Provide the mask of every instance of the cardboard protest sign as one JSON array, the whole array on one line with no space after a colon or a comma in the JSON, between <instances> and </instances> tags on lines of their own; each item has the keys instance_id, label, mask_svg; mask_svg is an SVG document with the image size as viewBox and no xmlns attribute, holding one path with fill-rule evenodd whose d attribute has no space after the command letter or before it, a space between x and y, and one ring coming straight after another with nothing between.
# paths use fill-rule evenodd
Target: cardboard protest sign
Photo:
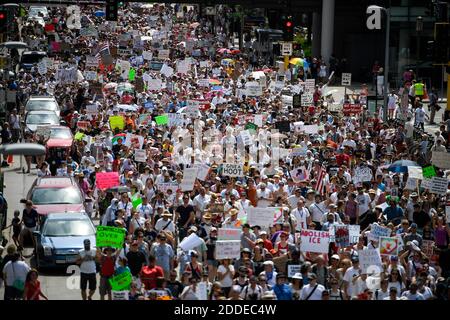
<instances>
[{"instance_id":1,"label":"cardboard protest sign","mask_svg":"<svg viewBox=\"0 0 450 320\"><path fill-rule=\"evenodd\" d=\"M105 226L97 226L96 235L96 247L103 247L122 248L126 232L125 233L125 229L121 228Z\"/></svg>"},{"instance_id":2,"label":"cardboard protest sign","mask_svg":"<svg viewBox=\"0 0 450 320\"><path fill-rule=\"evenodd\" d=\"M232 228L219 228L218 231L218 240L239 240L240 242L242 232L240 229Z\"/></svg>"},{"instance_id":3,"label":"cardboard protest sign","mask_svg":"<svg viewBox=\"0 0 450 320\"><path fill-rule=\"evenodd\" d=\"M118 275L111 277L109 280L112 290L117 291L129 290L132 282L132 275L129 271L125 271Z\"/></svg>"},{"instance_id":4,"label":"cardboard protest sign","mask_svg":"<svg viewBox=\"0 0 450 320\"><path fill-rule=\"evenodd\" d=\"M362 183L363 182L369 182L371 181L373 177L372 170L368 167L358 167L356 168L355 169L355 174L354 172L353 180L354 184Z\"/></svg>"},{"instance_id":5,"label":"cardboard protest sign","mask_svg":"<svg viewBox=\"0 0 450 320\"><path fill-rule=\"evenodd\" d=\"M447 177L437 177L435 176L432 178L430 192L433 193L441 195L445 195L448 189L448 182Z\"/></svg>"},{"instance_id":6,"label":"cardboard protest sign","mask_svg":"<svg viewBox=\"0 0 450 320\"><path fill-rule=\"evenodd\" d=\"M119 115L117 116L110 116L109 119L111 130L113 130L116 128L120 129L118 130L123 130L125 126L125 121L123 116Z\"/></svg>"},{"instance_id":7,"label":"cardboard protest sign","mask_svg":"<svg viewBox=\"0 0 450 320\"><path fill-rule=\"evenodd\" d=\"M299 264L295 264L297 265L290 265L286 266L288 267L288 278L292 278L296 273L300 273L301 265Z\"/></svg>"},{"instance_id":8,"label":"cardboard protest sign","mask_svg":"<svg viewBox=\"0 0 450 320\"><path fill-rule=\"evenodd\" d=\"M338 225L336 226L335 227L335 243L338 247L343 248L348 247L350 244L349 229L347 225Z\"/></svg>"},{"instance_id":9,"label":"cardboard protest sign","mask_svg":"<svg viewBox=\"0 0 450 320\"><path fill-rule=\"evenodd\" d=\"M361 270L362 268L362 273L368 273L366 274L376 273L380 273L382 269L382 263L380 253L378 249L366 249L364 250L358 250L358 254L360 265Z\"/></svg>"},{"instance_id":10,"label":"cardboard protest sign","mask_svg":"<svg viewBox=\"0 0 450 320\"><path fill-rule=\"evenodd\" d=\"M383 255L398 256L399 244L399 239L396 237L380 237L379 246L380 254Z\"/></svg>"},{"instance_id":11,"label":"cardboard protest sign","mask_svg":"<svg viewBox=\"0 0 450 320\"><path fill-rule=\"evenodd\" d=\"M259 226L263 228L265 228L272 227L274 223L274 219L275 215L277 212L278 208L266 207L268 208L250 207L247 210L247 222L252 226Z\"/></svg>"},{"instance_id":12,"label":"cardboard protest sign","mask_svg":"<svg viewBox=\"0 0 450 320\"><path fill-rule=\"evenodd\" d=\"M217 241L216 242L216 247L215 256L216 260L229 259L238 259L240 258L241 250L241 241L239 240L231 240L223 241L219 240Z\"/></svg>"},{"instance_id":13,"label":"cardboard protest sign","mask_svg":"<svg viewBox=\"0 0 450 320\"><path fill-rule=\"evenodd\" d=\"M431 166L423 167L422 170L424 179L425 178L431 178L435 176L436 176L436 172L434 167L432 164Z\"/></svg>"},{"instance_id":14,"label":"cardboard protest sign","mask_svg":"<svg viewBox=\"0 0 450 320\"><path fill-rule=\"evenodd\" d=\"M183 172L183 178L180 187L183 192L186 191L191 191L193 190L197 175L198 169L196 168L185 168Z\"/></svg>"},{"instance_id":15,"label":"cardboard protest sign","mask_svg":"<svg viewBox=\"0 0 450 320\"><path fill-rule=\"evenodd\" d=\"M192 234L184 238L179 245L180 248L184 251L188 251L193 249L196 247L200 246L202 243L202 239L198 237L195 233L192 233Z\"/></svg>"},{"instance_id":16,"label":"cardboard protest sign","mask_svg":"<svg viewBox=\"0 0 450 320\"><path fill-rule=\"evenodd\" d=\"M253 140L251 135L249 131L250 130L244 130L240 132L240 136L242 140L244 146L248 146L253 144Z\"/></svg>"},{"instance_id":17,"label":"cardboard protest sign","mask_svg":"<svg viewBox=\"0 0 450 320\"><path fill-rule=\"evenodd\" d=\"M408 178L419 179L423 179L423 176L422 167L412 166L408 166Z\"/></svg>"},{"instance_id":18,"label":"cardboard protest sign","mask_svg":"<svg viewBox=\"0 0 450 320\"><path fill-rule=\"evenodd\" d=\"M147 159L146 152L146 150L139 149L135 149L134 152L134 158L136 162L143 162L145 163Z\"/></svg>"},{"instance_id":19,"label":"cardboard protest sign","mask_svg":"<svg viewBox=\"0 0 450 320\"><path fill-rule=\"evenodd\" d=\"M100 172L96 173L96 183L97 187L101 190L103 190L120 185L119 180L119 176L118 172Z\"/></svg>"},{"instance_id":20,"label":"cardboard protest sign","mask_svg":"<svg viewBox=\"0 0 450 320\"><path fill-rule=\"evenodd\" d=\"M224 163L222 167L222 174L223 176L236 177L240 177L244 176L243 164L238 164Z\"/></svg>"},{"instance_id":21,"label":"cardboard protest sign","mask_svg":"<svg viewBox=\"0 0 450 320\"><path fill-rule=\"evenodd\" d=\"M169 59L170 54L170 50L168 49L160 49L162 50L158 50L158 59L165 60L165 59Z\"/></svg>"},{"instance_id":22,"label":"cardboard protest sign","mask_svg":"<svg viewBox=\"0 0 450 320\"><path fill-rule=\"evenodd\" d=\"M446 152L438 152L434 151L433 150L432 155L431 163L437 167L441 169L450 169L450 153Z\"/></svg>"},{"instance_id":23,"label":"cardboard protest sign","mask_svg":"<svg viewBox=\"0 0 450 320\"><path fill-rule=\"evenodd\" d=\"M424 254L428 257L430 258L433 256L434 252L434 250L435 242L431 240L423 240L422 243L421 249Z\"/></svg>"},{"instance_id":24,"label":"cardboard protest sign","mask_svg":"<svg viewBox=\"0 0 450 320\"><path fill-rule=\"evenodd\" d=\"M348 225L349 230L349 234L350 242L351 244L355 244L359 242L360 232L360 225Z\"/></svg>"},{"instance_id":25,"label":"cardboard protest sign","mask_svg":"<svg viewBox=\"0 0 450 320\"><path fill-rule=\"evenodd\" d=\"M373 241L379 241L379 238L382 237L389 237L391 234L392 230L389 228L383 227L375 223L374 222L371 226L371 230L369 234L368 235L368 240Z\"/></svg>"},{"instance_id":26,"label":"cardboard protest sign","mask_svg":"<svg viewBox=\"0 0 450 320\"><path fill-rule=\"evenodd\" d=\"M300 249L303 253L304 252L328 253L329 249L330 237L329 232L323 231L309 230L301 230L300 233L301 242Z\"/></svg>"}]
</instances>

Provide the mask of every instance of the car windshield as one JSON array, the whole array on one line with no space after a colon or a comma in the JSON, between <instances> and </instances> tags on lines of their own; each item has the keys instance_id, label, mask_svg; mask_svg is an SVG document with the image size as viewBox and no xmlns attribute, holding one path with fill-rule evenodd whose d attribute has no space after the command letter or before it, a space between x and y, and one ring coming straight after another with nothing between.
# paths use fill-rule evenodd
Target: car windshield
<instances>
[{"instance_id":1,"label":"car windshield","mask_svg":"<svg viewBox=\"0 0 450 320\"><path fill-rule=\"evenodd\" d=\"M48 220L43 230L43 236L53 237L76 236L90 236L95 235L95 230L89 221L80 219L78 220L59 220Z\"/></svg>"},{"instance_id":2,"label":"car windshield","mask_svg":"<svg viewBox=\"0 0 450 320\"><path fill-rule=\"evenodd\" d=\"M72 137L70 130L66 129L58 128L52 128L51 131L50 138L55 139L71 139Z\"/></svg>"},{"instance_id":3,"label":"car windshield","mask_svg":"<svg viewBox=\"0 0 450 320\"><path fill-rule=\"evenodd\" d=\"M44 59L44 55L34 54L25 54L27 55L23 55L21 59L21 62L27 64L31 64L38 63L43 57Z\"/></svg>"},{"instance_id":4,"label":"car windshield","mask_svg":"<svg viewBox=\"0 0 450 320\"><path fill-rule=\"evenodd\" d=\"M58 116L55 114L47 113L49 114L28 114L26 122L28 124L57 124L59 123Z\"/></svg>"},{"instance_id":5,"label":"car windshield","mask_svg":"<svg viewBox=\"0 0 450 320\"><path fill-rule=\"evenodd\" d=\"M82 204L82 199L80 191L73 187L68 187L66 188L38 188L33 191L32 198L32 202L37 205L54 204Z\"/></svg>"},{"instance_id":6,"label":"car windshield","mask_svg":"<svg viewBox=\"0 0 450 320\"><path fill-rule=\"evenodd\" d=\"M26 107L26 111L56 111L57 109L57 105L54 101L50 100L31 100L27 103Z\"/></svg>"}]
</instances>

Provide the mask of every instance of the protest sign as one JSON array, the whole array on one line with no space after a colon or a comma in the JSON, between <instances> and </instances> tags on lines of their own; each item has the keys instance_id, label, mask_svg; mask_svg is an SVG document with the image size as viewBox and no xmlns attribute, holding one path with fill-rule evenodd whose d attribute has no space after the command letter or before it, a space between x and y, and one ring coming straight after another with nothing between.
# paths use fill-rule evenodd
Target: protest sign
<instances>
[{"instance_id":1,"label":"protest sign","mask_svg":"<svg viewBox=\"0 0 450 320\"><path fill-rule=\"evenodd\" d=\"M78 120L77 125L78 128L83 130L87 130L90 124L90 122L88 121L79 121Z\"/></svg>"},{"instance_id":2,"label":"protest sign","mask_svg":"<svg viewBox=\"0 0 450 320\"><path fill-rule=\"evenodd\" d=\"M110 278L109 281L111 285L112 290L117 291L129 290L130 286L132 282L132 275L128 270Z\"/></svg>"},{"instance_id":3,"label":"protest sign","mask_svg":"<svg viewBox=\"0 0 450 320\"><path fill-rule=\"evenodd\" d=\"M190 61L188 60L181 60L183 61L178 61L176 65L177 71L177 73L182 74L187 74L190 68Z\"/></svg>"},{"instance_id":4,"label":"protest sign","mask_svg":"<svg viewBox=\"0 0 450 320\"><path fill-rule=\"evenodd\" d=\"M247 82L245 88L246 88L245 93L246 91L247 96L261 96L263 92L262 90L262 86L257 82Z\"/></svg>"},{"instance_id":5,"label":"protest sign","mask_svg":"<svg viewBox=\"0 0 450 320\"><path fill-rule=\"evenodd\" d=\"M135 134L127 133L126 136L124 145L128 147L130 147L134 149L142 149L144 141L144 137Z\"/></svg>"},{"instance_id":6,"label":"protest sign","mask_svg":"<svg viewBox=\"0 0 450 320\"><path fill-rule=\"evenodd\" d=\"M379 241L379 238L382 237L389 237L391 234L392 230L389 228L383 227L375 223L374 222L371 226L371 230L369 234L368 235L368 240Z\"/></svg>"},{"instance_id":7,"label":"protest sign","mask_svg":"<svg viewBox=\"0 0 450 320\"><path fill-rule=\"evenodd\" d=\"M209 79L199 79L197 82L200 87L208 87L210 86Z\"/></svg>"},{"instance_id":8,"label":"protest sign","mask_svg":"<svg viewBox=\"0 0 450 320\"><path fill-rule=\"evenodd\" d=\"M121 228L106 226L97 226L96 235L96 247L103 247L122 248L125 236L125 229Z\"/></svg>"},{"instance_id":9,"label":"protest sign","mask_svg":"<svg viewBox=\"0 0 450 320\"><path fill-rule=\"evenodd\" d=\"M335 227L335 243L338 247L343 248L348 247L350 244L349 229L347 225L338 225L336 226Z\"/></svg>"},{"instance_id":10,"label":"protest sign","mask_svg":"<svg viewBox=\"0 0 450 320\"><path fill-rule=\"evenodd\" d=\"M353 178L353 183L356 184L363 182L369 181L369 183L372 179L373 178L372 171L369 167L357 167L356 169L355 167L355 172Z\"/></svg>"},{"instance_id":11,"label":"protest sign","mask_svg":"<svg viewBox=\"0 0 450 320\"><path fill-rule=\"evenodd\" d=\"M300 148L295 148L291 149L290 156L292 157L301 156L305 157L307 153L308 149L307 147L304 147Z\"/></svg>"},{"instance_id":12,"label":"protest sign","mask_svg":"<svg viewBox=\"0 0 450 320\"><path fill-rule=\"evenodd\" d=\"M286 266L288 267L288 278L292 278L296 273L300 273L301 266L300 264L296 264L294 265L290 265Z\"/></svg>"},{"instance_id":13,"label":"protest sign","mask_svg":"<svg viewBox=\"0 0 450 320\"><path fill-rule=\"evenodd\" d=\"M224 163L222 169L222 174L223 176L236 177L241 177L244 175L243 164L238 164Z\"/></svg>"},{"instance_id":14,"label":"protest sign","mask_svg":"<svg viewBox=\"0 0 450 320\"><path fill-rule=\"evenodd\" d=\"M216 242L216 254L215 256L216 260L229 259L238 259L240 258L241 250L241 241L239 240L229 240L225 241L219 240L217 241Z\"/></svg>"},{"instance_id":15,"label":"protest sign","mask_svg":"<svg viewBox=\"0 0 450 320\"><path fill-rule=\"evenodd\" d=\"M363 250L358 250L358 254L360 265L361 270L362 268L362 273L380 273L382 269L381 270L382 264L381 257L378 249L365 249Z\"/></svg>"},{"instance_id":16,"label":"protest sign","mask_svg":"<svg viewBox=\"0 0 450 320\"><path fill-rule=\"evenodd\" d=\"M89 67L93 67L97 68L98 66L98 58L95 56L86 56L86 67L91 68Z\"/></svg>"},{"instance_id":17,"label":"protest sign","mask_svg":"<svg viewBox=\"0 0 450 320\"><path fill-rule=\"evenodd\" d=\"M431 240L422 240L422 244L421 249L424 254L429 258L430 258L433 256L434 252L434 248L435 242Z\"/></svg>"},{"instance_id":18,"label":"protest sign","mask_svg":"<svg viewBox=\"0 0 450 320\"><path fill-rule=\"evenodd\" d=\"M202 181L206 181L210 168L208 165L204 164L195 164L194 163L193 168L196 168L198 170L197 175L197 179L201 180Z\"/></svg>"},{"instance_id":19,"label":"protest sign","mask_svg":"<svg viewBox=\"0 0 450 320\"><path fill-rule=\"evenodd\" d=\"M176 192L176 191L179 187L177 182L161 182L163 183L158 183L157 186L158 190L162 192L167 193L168 190L172 190L172 192Z\"/></svg>"},{"instance_id":20,"label":"protest sign","mask_svg":"<svg viewBox=\"0 0 450 320\"><path fill-rule=\"evenodd\" d=\"M129 291L115 291L113 290L111 291L112 295L112 300L120 301L121 300L129 300Z\"/></svg>"},{"instance_id":21,"label":"protest sign","mask_svg":"<svg viewBox=\"0 0 450 320\"><path fill-rule=\"evenodd\" d=\"M96 173L96 183L97 187L101 190L103 190L120 185L119 180L119 176L118 172L100 172Z\"/></svg>"},{"instance_id":22,"label":"protest sign","mask_svg":"<svg viewBox=\"0 0 450 320\"><path fill-rule=\"evenodd\" d=\"M445 208L446 218L447 224L450 220L450 205L447 204Z\"/></svg>"},{"instance_id":23,"label":"protest sign","mask_svg":"<svg viewBox=\"0 0 450 320\"><path fill-rule=\"evenodd\" d=\"M185 168L183 172L183 178L180 187L183 192L188 191L192 191L194 187L195 182L197 175L198 169L196 168Z\"/></svg>"},{"instance_id":24,"label":"protest sign","mask_svg":"<svg viewBox=\"0 0 450 320\"><path fill-rule=\"evenodd\" d=\"M38 73L41 75L45 75L47 72L47 65L45 61L41 60L38 64L37 66L38 68Z\"/></svg>"},{"instance_id":25,"label":"protest sign","mask_svg":"<svg viewBox=\"0 0 450 320\"><path fill-rule=\"evenodd\" d=\"M144 114L140 114L139 117L139 124L143 125L145 125L143 126L148 125L149 121L151 121L151 114L147 114L148 113Z\"/></svg>"},{"instance_id":26,"label":"protest sign","mask_svg":"<svg viewBox=\"0 0 450 320\"><path fill-rule=\"evenodd\" d=\"M198 282L197 287L196 294L199 300L202 301L208 300L208 283L206 282Z\"/></svg>"},{"instance_id":27,"label":"protest sign","mask_svg":"<svg viewBox=\"0 0 450 320\"><path fill-rule=\"evenodd\" d=\"M85 135L85 134L81 132L77 132L74 137L74 139L78 141L82 140Z\"/></svg>"},{"instance_id":28,"label":"protest sign","mask_svg":"<svg viewBox=\"0 0 450 320\"><path fill-rule=\"evenodd\" d=\"M308 134L317 134L319 129L318 125L304 125L303 128L305 133Z\"/></svg>"},{"instance_id":29,"label":"protest sign","mask_svg":"<svg viewBox=\"0 0 450 320\"><path fill-rule=\"evenodd\" d=\"M156 91L161 90L162 86L162 81L161 79L157 79L149 78L147 82L147 89L151 91Z\"/></svg>"},{"instance_id":30,"label":"protest sign","mask_svg":"<svg viewBox=\"0 0 450 320\"><path fill-rule=\"evenodd\" d=\"M341 85L344 86L350 86L351 84L351 78L352 74L350 73L342 73L341 76Z\"/></svg>"},{"instance_id":31,"label":"protest sign","mask_svg":"<svg viewBox=\"0 0 450 320\"><path fill-rule=\"evenodd\" d=\"M247 130L251 130L255 132L256 132L256 131L258 128L256 124L252 123L248 123L245 125L245 129Z\"/></svg>"},{"instance_id":32,"label":"protest sign","mask_svg":"<svg viewBox=\"0 0 450 320\"><path fill-rule=\"evenodd\" d=\"M242 140L244 146L252 145L253 144L253 140L249 131L250 130L244 130L240 132L240 136Z\"/></svg>"},{"instance_id":33,"label":"protest sign","mask_svg":"<svg viewBox=\"0 0 450 320\"><path fill-rule=\"evenodd\" d=\"M422 167L412 166L408 166L408 178L419 179L423 179Z\"/></svg>"},{"instance_id":34,"label":"protest sign","mask_svg":"<svg viewBox=\"0 0 450 320\"><path fill-rule=\"evenodd\" d=\"M170 54L170 50L168 49L160 49L162 50L158 50L158 59L165 60L165 59L169 59Z\"/></svg>"},{"instance_id":35,"label":"protest sign","mask_svg":"<svg viewBox=\"0 0 450 320\"><path fill-rule=\"evenodd\" d=\"M153 53L150 51L143 51L142 55L144 60L146 60L151 61L153 58Z\"/></svg>"},{"instance_id":36,"label":"protest sign","mask_svg":"<svg viewBox=\"0 0 450 320\"><path fill-rule=\"evenodd\" d=\"M241 233L242 233L240 229L230 228L219 228L218 231L218 240L240 240L241 238Z\"/></svg>"},{"instance_id":37,"label":"protest sign","mask_svg":"<svg viewBox=\"0 0 450 320\"><path fill-rule=\"evenodd\" d=\"M95 71L84 71L83 75L85 78L85 80L90 81L96 81L97 79L97 72Z\"/></svg>"},{"instance_id":38,"label":"protest sign","mask_svg":"<svg viewBox=\"0 0 450 320\"><path fill-rule=\"evenodd\" d=\"M159 125L167 125L168 123L168 115L166 114L164 115L156 116L155 119L156 124Z\"/></svg>"},{"instance_id":39,"label":"protest sign","mask_svg":"<svg viewBox=\"0 0 450 320\"><path fill-rule=\"evenodd\" d=\"M254 116L254 124L259 127L262 127L263 125L263 115L259 114L258 114Z\"/></svg>"},{"instance_id":40,"label":"protest sign","mask_svg":"<svg viewBox=\"0 0 450 320\"><path fill-rule=\"evenodd\" d=\"M139 149L135 149L134 152L134 158L136 162L143 162L145 163L147 159L146 152L146 150Z\"/></svg>"},{"instance_id":41,"label":"protest sign","mask_svg":"<svg viewBox=\"0 0 450 320\"><path fill-rule=\"evenodd\" d=\"M167 77L171 77L174 73L174 69L165 64L163 64L160 70L160 73Z\"/></svg>"},{"instance_id":42,"label":"protest sign","mask_svg":"<svg viewBox=\"0 0 450 320\"><path fill-rule=\"evenodd\" d=\"M200 246L202 243L202 239L198 237L195 233L192 233L192 234L184 238L179 245L180 248L184 251L188 251L195 248L196 247Z\"/></svg>"},{"instance_id":43,"label":"protest sign","mask_svg":"<svg viewBox=\"0 0 450 320\"><path fill-rule=\"evenodd\" d=\"M325 231L307 230L301 230L300 233L301 242L300 249L303 252L305 252L328 253L329 249L330 236L329 232Z\"/></svg>"},{"instance_id":44,"label":"protest sign","mask_svg":"<svg viewBox=\"0 0 450 320\"><path fill-rule=\"evenodd\" d=\"M431 178L437 175L435 169L433 165L429 165L431 166L423 167L422 170L424 179L425 178Z\"/></svg>"},{"instance_id":45,"label":"protest sign","mask_svg":"<svg viewBox=\"0 0 450 320\"><path fill-rule=\"evenodd\" d=\"M187 121L188 123L188 118L187 120L184 114L174 113L168 113L168 124L170 127L177 126L183 126Z\"/></svg>"},{"instance_id":46,"label":"protest sign","mask_svg":"<svg viewBox=\"0 0 450 320\"><path fill-rule=\"evenodd\" d=\"M98 112L98 105L96 104L90 104L86 105L86 114L91 115L97 114Z\"/></svg>"},{"instance_id":47,"label":"protest sign","mask_svg":"<svg viewBox=\"0 0 450 320\"><path fill-rule=\"evenodd\" d=\"M360 230L360 225L348 225L350 242L352 244L358 243L359 242Z\"/></svg>"},{"instance_id":48,"label":"protest sign","mask_svg":"<svg viewBox=\"0 0 450 320\"><path fill-rule=\"evenodd\" d=\"M383 255L387 255L396 256L398 255L399 243L399 239L396 237L380 237L379 246L380 254Z\"/></svg>"},{"instance_id":49,"label":"protest sign","mask_svg":"<svg viewBox=\"0 0 450 320\"><path fill-rule=\"evenodd\" d=\"M92 37L97 38L98 36L98 32L96 27L94 26L88 26L90 27L85 27L81 28L79 32L80 32L79 35L85 37Z\"/></svg>"},{"instance_id":50,"label":"protest sign","mask_svg":"<svg viewBox=\"0 0 450 320\"><path fill-rule=\"evenodd\" d=\"M252 226L258 226L266 228L271 227L273 227L275 214L277 213L278 208L266 207L268 208L250 207L247 210L247 222Z\"/></svg>"},{"instance_id":51,"label":"protest sign","mask_svg":"<svg viewBox=\"0 0 450 320\"><path fill-rule=\"evenodd\" d=\"M422 179L421 183L421 187L425 189L431 189L432 183L432 179L430 178L425 178L423 179Z\"/></svg>"},{"instance_id":52,"label":"protest sign","mask_svg":"<svg viewBox=\"0 0 450 320\"><path fill-rule=\"evenodd\" d=\"M343 106L342 110L344 114L358 114L362 112L362 106L360 103L356 104L344 103Z\"/></svg>"},{"instance_id":53,"label":"protest sign","mask_svg":"<svg viewBox=\"0 0 450 320\"><path fill-rule=\"evenodd\" d=\"M432 178L430 192L433 193L441 195L445 195L447 191L448 187L448 182L447 177L439 177L435 176L433 177Z\"/></svg>"},{"instance_id":54,"label":"protest sign","mask_svg":"<svg viewBox=\"0 0 450 320\"><path fill-rule=\"evenodd\" d=\"M431 163L437 167L441 169L450 169L450 153L446 152L438 152L434 151L433 150L432 155Z\"/></svg>"},{"instance_id":55,"label":"protest sign","mask_svg":"<svg viewBox=\"0 0 450 320\"><path fill-rule=\"evenodd\" d=\"M408 177L405 187L405 189L409 190L413 190L417 189L418 183L418 179Z\"/></svg>"},{"instance_id":56,"label":"protest sign","mask_svg":"<svg viewBox=\"0 0 450 320\"><path fill-rule=\"evenodd\" d=\"M125 121L123 117L124 116L119 115L117 116L110 116L109 119L111 130L113 130L116 128L120 129L118 130L123 130L125 126Z\"/></svg>"},{"instance_id":57,"label":"protest sign","mask_svg":"<svg viewBox=\"0 0 450 320\"><path fill-rule=\"evenodd\" d=\"M303 167L298 167L290 171L290 174L295 183L298 183L308 178L309 174L305 166L301 166Z\"/></svg>"}]
</instances>

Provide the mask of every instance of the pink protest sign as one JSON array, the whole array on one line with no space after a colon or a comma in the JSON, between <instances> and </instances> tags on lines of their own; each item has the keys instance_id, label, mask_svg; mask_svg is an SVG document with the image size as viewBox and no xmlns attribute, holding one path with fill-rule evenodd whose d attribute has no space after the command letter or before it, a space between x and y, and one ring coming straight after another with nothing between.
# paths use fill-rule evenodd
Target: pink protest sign
<instances>
[{"instance_id":1,"label":"pink protest sign","mask_svg":"<svg viewBox=\"0 0 450 320\"><path fill-rule=\"evenodd\" d=\"M118 172L102 172L96 174L96 184L99 189L104 190L109 188L114 187L119 185L119 176Z\"/></svg>"}]
</instances>

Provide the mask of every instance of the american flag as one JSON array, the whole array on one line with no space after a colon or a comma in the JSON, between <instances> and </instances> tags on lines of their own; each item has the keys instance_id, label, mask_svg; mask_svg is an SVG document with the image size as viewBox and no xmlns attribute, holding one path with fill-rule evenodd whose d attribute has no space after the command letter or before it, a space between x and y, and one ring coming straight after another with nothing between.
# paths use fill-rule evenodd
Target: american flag
<instances>
[{"instance_id":1,"label":"american flag","mask_svg":"<svg viewBox=\"0 0 450 320\"><path fill-rule=\"evenodd\" d=\"M111 53L110 52L109 44L105 42L103 42L98 45L96 49L97 52L95 56L98 59L102 59L100 58Z\"/></svg>"},{"instance_id":2,"label":"american flag","mask_svg":"<svg viewBox=\"0 0 450 320\"><path fill-rule=\"evenodd\" d=\"M317 180L315 188L316 192L317 191L322 195L324 195L324 181L327 173L325 168L324 167L320 167L317 178L316 180Z\"/></svg>"}]
</instances>

